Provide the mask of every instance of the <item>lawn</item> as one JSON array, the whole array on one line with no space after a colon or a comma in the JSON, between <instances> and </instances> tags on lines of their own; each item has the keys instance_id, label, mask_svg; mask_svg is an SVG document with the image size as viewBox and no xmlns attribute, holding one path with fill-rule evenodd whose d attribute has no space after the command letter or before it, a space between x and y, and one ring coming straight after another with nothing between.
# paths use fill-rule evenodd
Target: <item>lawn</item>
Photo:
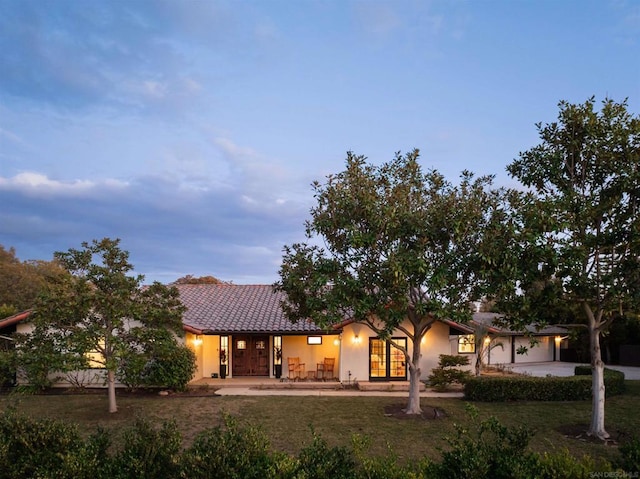
<instances>
[{"instance_id":1,"label":"lawn","mask_svg":"<svg viewBox=\"0 0 640 479\"><path fill-rule=\"evenodd\" d=\"M458 399L423 399L422 405L441 408L447 416L438 420L401 419L385 416L384 407L404 402L404 398L366 397L292 397L283 396L223 397L218 396L188 397L147 395L118 397L119 413L108 414L106 392L98 394L77 394L24 396L12 394L0 396L0 411L13 406L20 412L34 418L48 417L78 424L83 432L90 433L100 426L112 431L115 437L137 417L144 417L157 424L167 420L175 420L188 446L198 432L221 423L223 412L260 427L268 436L273 448L294 454L311 441L313 429L332 445L348 445L354 433L370 438L372 454L384 454L391 448L403 460L424 457L439 458L439 448L446 448L445 436L454 434L454 423L468 424L470 420L465 411L465 401ZM595 458L611 459L617 456L616 448L565 437L558 429L564 426L587 425L590 417L590 401L578 402L561 402L475 403L481 418L495 416L505 425L526 425L536 431L530 447L539 452L566 449L577 458L587 454ZM608 399L606 405L606 422L608 431L614 436L636 434L640 427L640 381L627 381L628 390L626 394Z\"/></svg>"}]
</instances>

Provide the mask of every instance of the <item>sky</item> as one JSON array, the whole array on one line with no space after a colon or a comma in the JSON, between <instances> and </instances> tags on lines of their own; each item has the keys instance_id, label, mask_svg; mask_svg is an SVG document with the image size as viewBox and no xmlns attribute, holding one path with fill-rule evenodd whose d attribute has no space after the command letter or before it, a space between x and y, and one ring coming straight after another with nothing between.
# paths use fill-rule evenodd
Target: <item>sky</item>
<instances>
[{"instance_id":1,"label":"sky","mask_svg":"<svg viewBox=\"0 0 640 479\"><path fill-rule=\"evenodd\" d=\"M393 159L395 153L420 149L423 170L437 169L455 184L462 169L496 176L496 186L514 186L504 167L539 141L535 124L557 120L559 100L582 103L589 98L627 100L629 112L640 114L640 2L636 0L471 0L467 1L369 0L208 1L200 0L0 0L0 246L14 248L20 260L52 260L54 251L66 251L92 239L119 238L137 272L150 281L168 283L186 275L211 276L238 284L269 284L277 280L284 245L305 241L304 224L314 203L311 183L343 170L348 150L364 156L376 166Z\"/></svg>"}]
</instances>

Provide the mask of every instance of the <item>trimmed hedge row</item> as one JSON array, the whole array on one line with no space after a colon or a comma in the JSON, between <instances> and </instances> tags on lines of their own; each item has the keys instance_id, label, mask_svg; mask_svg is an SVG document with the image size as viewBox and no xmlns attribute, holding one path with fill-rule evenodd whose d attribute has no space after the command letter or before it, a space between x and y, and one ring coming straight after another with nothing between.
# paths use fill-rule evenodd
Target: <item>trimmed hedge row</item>
<instances>
[{"instance_id":1,"label":"trimmed hedge row","mask_svg":"<svg viewBox=\"0 0 640 479\"><path fill-rule=\"evenodd\" d=\"M537 377L523 376L471 377L465 383L464 391L466 400L493 402L526 400L533 401L565 401L588 400L592 397L592 380L590 375L578 375L570 377ZM607 397L621 394L625 391L624 373L606 368L604 378Z\"/></svg>"}]
</instances>

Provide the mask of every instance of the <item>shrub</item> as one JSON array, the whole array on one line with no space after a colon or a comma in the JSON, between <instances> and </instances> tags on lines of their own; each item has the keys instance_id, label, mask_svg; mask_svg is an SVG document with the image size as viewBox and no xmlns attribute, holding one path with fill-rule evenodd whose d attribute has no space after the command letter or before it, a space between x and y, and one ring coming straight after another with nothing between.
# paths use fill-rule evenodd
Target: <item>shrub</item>
<instances>
[{"instance_id":1,"label":"shrub","mask_svg":"<svg viewBox=\"0 0 640 479\"><path fill-rule=\"evenodd\" d=\"M371 443L370 438L354 434L352 437L352 447L357 465L356 465L358 476L368 479L405 479L413 477L418 477L419 467L412 464L403 466L398 463L398 456L388 445L388 451L386 455L376 455L372 456L368 454Z\"/></svg>"},{"instance_id":2,"label":"shrub","mask_svg":"<svg viewBox=\"0 0 640 479\"><path fill-rule=\"evenodd\" d=\"M191 447L183 453L183 462L182 477L189 478L213 478L262 479L276 476L276 467L278 463L270 454L268 440L262 431L252 426L240 427L235 419L229 416L224 416L224 427L216 427L200 433Z\"/></svg>"},{"instance_id":3,"label":"shrub","mask_svg":"<svg viewBox=\"0 0 640 479\"><path fill-rule=\"evenodd\" d=\"M355 460L352 453L346 447L329 447L326 441L313 432L313 439L312 443L301 450L298 456L298 465L295 477L302 477L306 479L322 479L326 478L339 479L347 479L357 477L355 472L356 466Z\"/></svg>"},{"instance_id":4,"label":"shrub","mask_svg":"<svg viewBox=\"0 0 640 479\"><path fill-rule=\"evenodd\" d=\"M535 477L539 462L539 456L527 450L528 444L534 433L525 427L519 427L509 428L501 424L495 417L491 417L476 424L477 410L468 404L467 411L473 421L472 426L468 429L460 425L455 425L456 431L456 437L446 439L451 449L442 452L442 462L429 464L425 472L427 477L453 479L457 478L492 479L523 477Z\"/></svg>"},{"instance_id":5,"label":"shrub","mask_svg":"<svg viewBox=\"0 0 640 479\"><path fill-rule=\"evenodd\" d=\"M176 344L172 344L164 347L162 351L157 351L156 357L148 366L146 373L146 382L150 385L164 387L180 391L185 390L189 382L193 377L196 370L196 361L195 354L191 349L184 345Z\"/></svg>"},{"instance_id":6,"label":"shrub","mask_svg":"<svg viewBox=\"0 0 640 479\"><path fill-rule=\"evenodd\" d=\"M104 430L100 428L92 435L77 449L68 453L62 457L59 469L53 477L71 479L110 479L113 477L112 472L112 459L108 452L110 445L110 435Z\"/></svg>"},{"instance_id":7,"label":"shrub","mask_svg":"<svg viewBox=\"0 0 640 479\"><path fill-rule=\"evenodd\" d=\"M184 390L195 372L196 368L194 352L184 345L179 344L169 330L132 328L127 334L128 347L123 351L117 372L117 378L126 385L133 389L143 386L171 388L177 390Z\"/></svg>"},{"instance_id":8,"label":"shrub","mask_svg":"<svg viewBox=\"0 0 640 479\"><path fill-rule=\"evenodd\" d=\"M574 458L565 448L561 452L553 453L544 453L539 456L539 467L537 477L541 479L581 479L591 477L599 477L596 472L612 472L612 467L610 463L601 458L597 464L591 456L584 456L580 459Z\"/></svg>"},{"instance_id":9,"label":"shrub","mask_svg":"<svg viewBox=\"0 0 640 479\"><path fill-rule=\"evenodd\" d=\"M636 472L640 471L640 439L634 437L622 443L619 448L621 458L619 466L625 471L630 472Z\"/></svg>"},{"instance_id":10,"label":"shrub","mask_svg":"<svg viewBox=\"0 0 640 479\"><path fill-rule=\"evenodd\" d=\"M14 350L7 348L3 348L1 343L0 344L0 391L5 387L12 386L14 382L15 370L15 357ZM2 340L0 338L0 343Z\"/></svg>"},{"instance_id":11,"label":"shrub","mask_svg":"<svg viewBox=\"0 0 640 479\"><path fill-rule=\"evenodd\" d=\"M604 372L605 390L607 396L612 396L624 393L625 389L625 376L623 372L604 367ZM574 370L574 374L577 376L592 376L592 370L590 365L577 365Z\"/></svg>"},{"instance_id":12,"label":"shrub","mask_svg":"<svg viewBox=\"0 0 640 479\"><path fill-rule=\"evenodd\" d=\"M460 355L445 355L441 354L438 367L433 369L428 379L429 384L437 390L442 391L447 389L453 384L463 384L470 376L470 372L458 369L458 366L462 366L469 365L469 357Z\"/></svg>"},{"instance_id":13,"label":"shrub","mask_svg":"<svg viewBox=\"0 0 640 479\"><path fill-rule=\"evenodd\" d=\"M12 410L7 410L0 417L0 477L15 478L53 477L55 472L60 469L60 458L75 454L82 448L82 442L77 427L58 421L47 419L33 420Z\"/></svg>"},{"instance_id":14,"label":"shrub","mask_svg":"<svg viewBox=\"0 0 640 479\"><path fill-rule=\"evenodd\" d=\"M112 477L117 478L149 477L158 478L174 478L180 473L180 457L182 442L181 436L174 422L165 422L160 428L156 428L146 421L138 418L132 427L124 431L124 447L114 456Z\"/></svg>"},{"instance_id":15,"label":"shrub","mask_svg":"<svg viewBox=\"0 0 640 479\"><path fill-rule=\"evenodd\" d=\"M587 400L591 398L591 378L587 376L559 377L542 377L514 376L498 377L472 377L466 381L464 390L465 396L469 400L493 402L526 400L541 401L564 401ZM621 393L624 389L624 380L617 375L605 375L606 396L610 396Z\"/></svg>"}]
</instances>

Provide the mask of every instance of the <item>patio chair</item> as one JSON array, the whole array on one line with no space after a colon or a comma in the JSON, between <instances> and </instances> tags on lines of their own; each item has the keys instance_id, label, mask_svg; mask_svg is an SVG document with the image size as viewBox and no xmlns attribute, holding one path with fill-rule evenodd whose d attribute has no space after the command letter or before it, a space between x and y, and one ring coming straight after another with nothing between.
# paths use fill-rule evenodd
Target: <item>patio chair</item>
<instances>
[{"instance_id":1,"label":"patio chair","mask_svg":"<svg viewBox=\"0 0 640 479\"><path fill-rule=\"evenodd\" d=\"M318 379L322 379L324 380L329 379L333 379L334 375L335 358L324 358L323 362L317 364L317 370L316 375Z\"/></svg>"},{"instance_id":2,"label":"patio chair","mask_svg":"<svg viewBox=\"0 0 640 479\"><path fill-rule=\"evenodd\" d=\"M299 357L288 357L288 378L294 380L303 378L305 374L305 363L300 363Z\"/></svg>"}]
</instances>

